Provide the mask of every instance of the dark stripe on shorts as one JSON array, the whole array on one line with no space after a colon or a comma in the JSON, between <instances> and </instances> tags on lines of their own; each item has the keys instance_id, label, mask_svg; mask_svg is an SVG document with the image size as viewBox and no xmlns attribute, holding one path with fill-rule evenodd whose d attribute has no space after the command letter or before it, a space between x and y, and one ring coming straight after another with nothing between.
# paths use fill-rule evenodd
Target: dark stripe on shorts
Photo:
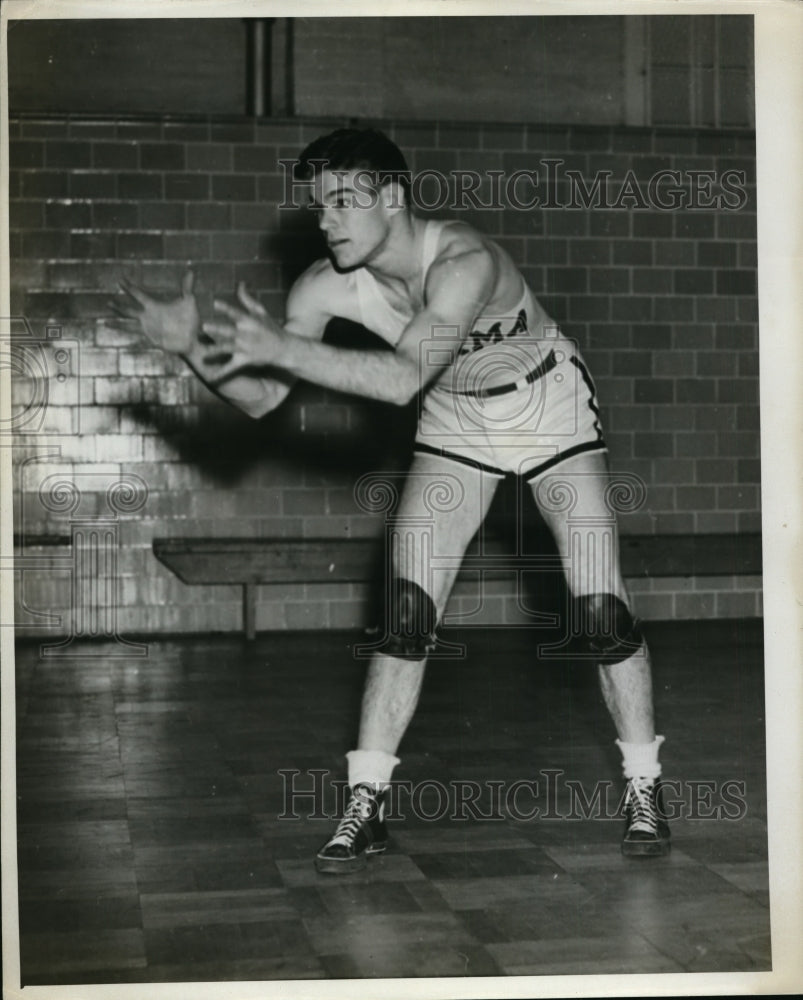
<instances>
[{"instance_id":1,"label":"dark stripe on shorts","mask_svg":"<svg viewBox=\"0 0 803 1000\"><path fill-rule=\"evenodd\" d=\"M584 452L601 451L607 450L607 446L603 440L588 442L577 445L554 456L538 466L524 474L525 481L528 482L547 471L551 468L568 459Z\"/></svg>"},{"instance_id":2,"label":"dark stripe on shorts","mask_svg":"<svg viewBox=\"0 0 803 1000\"><path fill-rule=\"evenodd\" d=\"M590 397L588 401L589 407L595 416L594 427L597 432L599 441L603 441L603 437L600 416L600 412L596 400L596 388L589 372L585 365L576 356L572 356L570 360L579 370L590 393Z\"/></svg>"},{"instance_id":3,"label":"dark stripe on shorts","mask_svg":"<svg viewBox=\"0 0 803 1000\"><path fill-rule=\"evenodd\" d=\"M416 441L413 452L431 454L466 465L487 473L503 476L508 476L508 472L497 467L484 464L473 459L455 454L448 451L444 448L437 448L433 446L417 442Z\"/></svg>"}]
</instances>

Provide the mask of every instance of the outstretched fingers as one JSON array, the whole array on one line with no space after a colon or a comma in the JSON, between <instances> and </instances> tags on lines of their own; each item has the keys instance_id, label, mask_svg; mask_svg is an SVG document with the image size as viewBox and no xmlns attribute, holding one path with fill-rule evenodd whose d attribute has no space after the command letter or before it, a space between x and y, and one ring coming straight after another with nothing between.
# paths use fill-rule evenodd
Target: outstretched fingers
<instances>
[{"instance_id":1,"label":"outstretched fingers","mask_svg":"<svg viewBox=\"0 0 803 1000\"><path fill-rule=\"evenodd\" d=\"M118 300L108 300L107 305L115 314L116 316L126 320L138 320L142 310L141 308L131 302Z\"/></svg>"},{"instance_id":2,"label":"outstretched fingers","mask_svg":"<svg viewBox=\"0 0 803 1000\"><path fill-rule=\"evenodd\" d=\"M212 320L205 321L202 325L202 332L214 341L215 345L228 345L234 343L236 330L230 324Z\"/></svg>"},{"instance_id":3,"label":"outstretched fingers","mask_svg":"<svg viewBox=\"0 0 803 1000\"><path fill-rule=\"evenodd\" d=\"M116 314L126 319L138 319L146 307L149 299L141 290L126 279L120 279L118 286L124 297L110 300L106 303Z\"/></svg>"},{"instance_id":4,"label":"outstretched fingers","mask_svg":"<svg viewBox=\"0 0 803 1000\"><path fill-rule=\"evenodd\" d=\"M260 318L267 318L267 312L260 302L249 294L244 281L240 281L237 287L237 297L242 304L249 313Z\"/></svg>"},{"instance_id":5,"label":"outstretched fingers","mask_svg":"<svg viewBox=\"0 0 803 1000\"><path fill-rule=\"evenodd\" d=\"M237 307L230 305L222 300L214 299L214 307L215 311L221 313L226 316L235 324L240 320L246 317L248 313Z\"/></svg>"},{"instance_id":6,"label":"outstretched fingers","mask_svg":"<svg viewBox=\"0 0 803 1000\"><path fill-rule=\"evenodd\" d=\"M244 311L221 300L215 299L214 304L215 311L228 318L229 322L225 322L221 320L209 320L204 322L202 326L203 333L209 337L219 346L233 344L235 340L237 323L248 315Z\"/></svg>"},{"instance_id":7,"label":"outstretched fingers","mask_svg":"<svg viewBox=\"0 0 803 1000\"><path fill-rule=\"evenodd\" d=\"M121 291L139 304L143 309L152 299L140 287L134 284L126 278L121 278L118 284Z\"/></svg>"}]
</instances>

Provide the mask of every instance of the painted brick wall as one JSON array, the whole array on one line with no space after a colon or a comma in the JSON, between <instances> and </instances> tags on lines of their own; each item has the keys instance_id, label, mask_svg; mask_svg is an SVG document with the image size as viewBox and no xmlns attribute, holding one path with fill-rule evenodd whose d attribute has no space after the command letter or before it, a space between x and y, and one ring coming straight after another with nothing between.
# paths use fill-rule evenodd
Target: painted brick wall
<instances>
[{"instance_id":1,"label":"painted brick wall","mask_svg":"<svg viewBox=\"0 0 803 1000\"><path fill-rule=\"evenodd\" d=\"M25 117L12 120L10 194L12 314L29 320L29 333L16 323L32 366L18 363L13 388L17 436L16 531L24 536L69 534L77 519L110 518L117 560L108 577L116 598L118 632L237 629L241 600L237 587L186 587L154 560L149 549L154 536L379 536L382 518L364 512L354 498L353 484L364 472L404 468L416 414L300 385L279 411L255 423L219 401L177 362L102 324L121 274L157 289L173 289L188 260L193 261L205 302L243 280L280 316L288 283L321 251L310 212L279 207L284 189L278 160L293 157L308 139L341 123L333 120L109 120ZM544 173L543 159L560 160L553 196L564 207L573 196L566 171L576 170L589 190L595 173L607 170L609 208L467 209L462 213L511 251L533 288L566 333L578 340L596 379L614 466L640 476L649 486L646 506L620 519L623 533L748 532L760 529L758 366L754 173L754 136L745 132L387 122L381 123L409 154L414 171L483 171L476 198L485 205L498 181L521 169ZM637 610L647 619L760 614L760 578L632 581ZM369 620L369 587L320 585L261 588L258 621L260 628L347 627ZM18 571L20 629L69 630L74 581L68 551L25 546ZM691 171L742 171L747 202L739 208L662 210L646 194L651 176L676 169L688 188ZM517 620L509 583L488 584L478 622ZM476 586L459 582L451 607L458 615L476 606ZM107 492L120 480L142 496L121 498ZM419 191L431 206L438 191L433 179ZM45 402L36 370L50 374Z\"/></svg>"}]
</instances>

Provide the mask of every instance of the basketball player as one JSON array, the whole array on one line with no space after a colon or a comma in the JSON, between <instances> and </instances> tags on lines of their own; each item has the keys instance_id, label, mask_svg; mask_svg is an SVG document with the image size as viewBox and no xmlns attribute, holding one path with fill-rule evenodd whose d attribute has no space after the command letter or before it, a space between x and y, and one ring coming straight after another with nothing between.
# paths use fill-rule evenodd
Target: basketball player
<instances>
[{"instance_id":1,"label":"basketball player","mask_svg":"<svg viewBox=\"0 0 803 1000\"><path fill-rule=\"evenodd\" d=\"M368 667L357 745L347 755L351 796L343 818L315 859L319 872L346 873L365 867L368 856L385 850L384 797L399 759L396 755L419 698L426 663L464 551L486 515L497 484L506 474L524 477L557 544L573 596L567 615L581 630L580 657L596 662L603 696L617 730L626 787L626 824L621 850L632 857L667 854L670 833L660 810L658 750L664 738L654 733L650 657L624 587L616 551L608 561L593 558L604 543L593 521L610 524L613 515L604 500L610 474L593 383L576 346L555 327L504 250L467 224L419 219L410 208L410 175L401 151L378 130L343 129L317 139L301 154L300 163L328 252L298 279L289 293L284 323L274 320L240 284L237 307L216 301L217 318L201 323L189 272L178 299L162 303L126 282L127 300L116 309L162 349L182 355L198 375L218 393L255 418L278 406L299 378L333 389L404 406L419 393L421 407L413 461L397 512L400 519L422 518L431 534L431 553L422 538L395 547L389 568L384 638ZM393 346L393 351L345 349L320 342L332 316L359 322ZM573 515L590 523L581 546L570 549L566 513L545 502L541 484L556 474L577 487ZM448 476L460 483L462 501L457 509L433 512L424 502L428 487ZM432 570L441 556L454 568Z\"/></svg>"}]
</instances>

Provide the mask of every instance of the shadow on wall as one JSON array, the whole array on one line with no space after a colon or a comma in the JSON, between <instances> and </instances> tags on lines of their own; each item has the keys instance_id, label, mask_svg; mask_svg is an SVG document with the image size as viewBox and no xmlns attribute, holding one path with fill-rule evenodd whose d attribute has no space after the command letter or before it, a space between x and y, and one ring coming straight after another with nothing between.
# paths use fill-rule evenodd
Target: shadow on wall
<instances>
[{"instance_id":1,"label":"shadow on wall","mask_svg":"<svg viewBox=\"0 0 803 1000\"><path fill-rule=\"evenodd\" d=\"M152 404L135 404L124 409L139 425L155 429L179 455L179 461L196 466L201 474L219 486L236 486L248 470L259 464L269 465L272 459L302 470L314 469L316 473L350 482L366 471L402 467L410 450L411 437L403 431L411 415L405 411L385 420L389 408L383 404L363 404L374 413L373 417L367 412L359 416L359 432L339 431L307 431L299 426L299 407L287 404L275 412L255 421L227 407L203 406L188 412ZM372 428L381 427L381 440Z\"/></svg>"},{"instance_id":2,"label":"shadow on wall","mask_svg":"<svg viewBox=\"0 0 803 1000\"><path fill-rule=\"evenodd\" d=\"M404 408L331 392L301 381L278 409L255 421L227 404L213 402L196 407L168 407L156 404L140 403L126 407L126 413L140 425L155 429L179 455L182 461L196 466L201 474L220 486L236 486L248 470L259 464L269 465L273 460L302 471L309 470L351 484L364 472L406 468L410 461L418 408L417 400ZM352 349L386 349L382 341L357 324L335 318L326 329L325 342Z\"/></svg>"},{"instance_id":3,"label":"shadow on wall","mask_svg":"<svg viewBox=\"0 0 803 1000\"><path fill-rule=\"evenodd\" d=\"M326 248L318 230L314 214L305 208L292 208L278 211L278 227L275 231L265 234L260 241L260 256L265 259L278 261L283 287L288 289L300 275L317 260L326 256Z\"/></svg>"}]
</instances>

